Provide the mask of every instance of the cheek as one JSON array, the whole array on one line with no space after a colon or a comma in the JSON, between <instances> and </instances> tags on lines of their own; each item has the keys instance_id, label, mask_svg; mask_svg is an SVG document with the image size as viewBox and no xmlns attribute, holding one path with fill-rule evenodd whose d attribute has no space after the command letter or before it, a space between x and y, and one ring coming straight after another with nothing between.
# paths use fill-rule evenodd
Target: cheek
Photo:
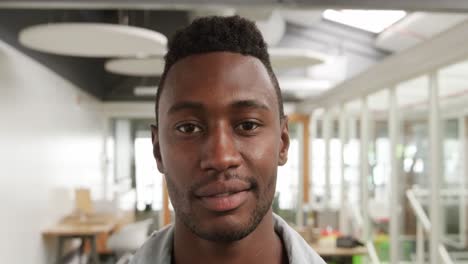
<instances>
[{"instance_id":1,"label":"cheek","mask_svg":"<svg viewBox=\"0 0 468 264\"><path fill-rule=\"evenodd\" d=\"M255 138L246 142L244 142L243 147L244 152L252 159L257 161L257 162L266 166L269 164L273 167L277 167L278 156L279 148L279 143L277 138L273 135L269 133L265 133L263 136Z\"/></svg>"},{"instance_id":2,"label":"cheek","mask_svg":"<svg viewBox=\"0 0 468 264\"><path fill-rule=\"evenodd\" d=\"M191 171L194 172L193 170L197 164L197 162L199 159L199 154L197 148L192 147L191 144L186 144L185 142L175 141L167 137L160 145L161 158L167 173L173 175L178 178L182 175L184 175Z\"/></svg>"},{"instance_id":3,"label":"cheek","mask_svg":"<svg viewBox=\"0 0 468 264\"><path fill-rule=\"evenodd\" d=\"M164 165L166 178L167 182L168 182L168 187L173 189L171 194L171 200L178 199L183 199L180 197L186 197L189 191L191 182L192 182L195 176L196 172L195 168L197 160L192 151L189 151L188 149L169 142L168 145L161 145L161 158Z\"/></svg>"},{"instance_id":4,"label":"cheek","mask_svg":"<svg viewBox=\"0 0 468 264\"><path fill-rule=\"evenodd\" d=\"M278 165L278 144L272 143L273 141L266 138L262 138L266 140L262 140L257 142L252 142L246 145L244 153L244 158L249 168L262 186L266 187L275 181Z\"/></svg>"},{"instance_id":5,"label":"cheek","mask_svg":"<svg viewBox=\"0 0 468 264\"><path fill-rule=\"evenodd\" d=\"M273 131L263 131L262 133L256 136L250 138L244 139L239 140L238 147L241 148L243 153L248 153L251 158L260 159L269 159L273 162L271 159L277 160L277 154L279 149L279 145L280 139ZM270 130L269 128L265 130Z\"/></svg>"},{"instance_id":6,"label":"cheek","mask_svg":"<svg viewBox=\"0 0 468 264\"><path fill-rule=\"evenodd\" d=\"M189 203L186 189L175 183L173 178L171 178L171 175L166 175L166 180L168 191L169 196L175 210L178 211L184 212L186 213L190 211L189 209L190 207Z\"/></svg>"}]
</instances>

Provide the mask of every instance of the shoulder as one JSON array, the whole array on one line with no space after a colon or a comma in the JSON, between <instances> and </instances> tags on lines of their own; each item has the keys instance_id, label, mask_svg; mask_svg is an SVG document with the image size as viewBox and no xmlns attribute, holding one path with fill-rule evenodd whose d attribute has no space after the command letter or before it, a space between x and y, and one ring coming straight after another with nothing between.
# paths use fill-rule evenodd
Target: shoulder
<instances>
[{"instance_id":1,"label":"shoulder","mask_svg":"<svg viewBox=\"0 0 468 264\"><path fill-rule=\"evenodd\" d=\"M171 225L153 233L137 252L136 252L131 261L130 264L147 264L151 263L170 264L171 262L171 257L173 237L173 226ZM156 263L155 260L159 260Z\"/></svg>"},{"instance_id":2,"label":"shoulder","mask_svg":"<svg viewBox=\"0 0 468 264\"><path fill-rule=\"evenodd\" d=\"M325 264L324 260L320 257L304 239L279 216L274 214L275 230L281 237L288 255L289 263L292 264L300 264L304 263L319 264Z\"/></svg>"}]
</instances>

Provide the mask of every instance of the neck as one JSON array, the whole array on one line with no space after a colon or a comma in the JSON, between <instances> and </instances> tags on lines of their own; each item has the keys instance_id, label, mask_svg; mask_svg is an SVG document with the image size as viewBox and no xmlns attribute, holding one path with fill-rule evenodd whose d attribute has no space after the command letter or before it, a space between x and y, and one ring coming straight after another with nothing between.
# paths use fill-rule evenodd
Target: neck
<instances>
[{"instance_id":1,"label":"neck","mask_svg":"<svg viewBox=\"0 0 468 264\"><path fill-rule=\"evenodd\" d=\"M215 263L225 263L229 264L242 263L272 263L277 264L284 263L286 257L281 240L274 230L274 225L272 213L270 209L255 230L243 239L233 242L215 242L202 239L194 234L182 223L176 220L175 227L174 240L173 263L177 264L200 263L204 263L208 264Z\"/></svg>"}]
</instances>

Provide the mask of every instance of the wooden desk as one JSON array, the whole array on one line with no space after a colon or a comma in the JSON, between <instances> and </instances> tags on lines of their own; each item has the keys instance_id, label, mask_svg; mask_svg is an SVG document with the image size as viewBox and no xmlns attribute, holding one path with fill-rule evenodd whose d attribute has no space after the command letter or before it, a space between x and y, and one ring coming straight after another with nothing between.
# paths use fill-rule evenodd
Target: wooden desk
<instances>
[{"instance_id":1,"label":"wooden desk","mask_svg":"<svg viewBox=\"0 0 468 264\"><path fill-rule=\"evenodd\" d=\"M335 246L322 246L318 244L310 244L311 247L322 257L327 261L337 261L337 263L353 263L352 261L353 257L357 256L368 255L367 247L344 248L339 248Z\"/></svg>"},{"instance_id":2,"label":"wooden desk","mask_svg":"<svg viewBox=\"0 0 468 264\"><path fill-rule=\"evenodd\" d=\"M113 231L116 227L118 223L118 218L112 215L92 215L87 217L69 216L64 218L57 224L43 231L43 236L58 237L58 248L56 262L58 264L62 262L63 247L66 240L74 238L81 239L80 252L80 258L83 253L85 241L89 239L91 247L91 258L94 264L100 264L96 246L96 240L98 235L103 234L107 234Z\"/></svg>"},{"instance_id":3,"label":"wooden desk","mask_svg":"<svg viewBox=\"0 0 468 264\"><path fill-rule=\"evenodd\" d=\"M318 244L311 244L311 247L321 256L326 256L324 257L333 256L348 256L363 255L367 255L368 252L366 247L344 248L339 248L335 246L322 246Z\"/></svg>"}]
</instances>

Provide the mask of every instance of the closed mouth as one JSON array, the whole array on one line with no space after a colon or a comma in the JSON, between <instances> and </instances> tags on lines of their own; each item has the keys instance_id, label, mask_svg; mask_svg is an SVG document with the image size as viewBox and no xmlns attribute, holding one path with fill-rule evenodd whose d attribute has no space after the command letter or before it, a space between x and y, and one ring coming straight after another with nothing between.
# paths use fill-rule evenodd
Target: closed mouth
<instances>
[{"instance_id":1,"label":"closed mouth","mask_svg":"<svg viewBox=\"0 0 468 264\"><path fill-rule=\"evenodd\" d=\"M221 182L219 181L210 183L202 187L195 192L195 195L202 206L209 211L218 213L222 212L223 213L234 210L242 206L246 202L249 197L249 194L253 187L248 182L237 180L232 180L230 181Z\"/></svg>"},{"instance_id":2,"label":"closed mouth","mask_svg":"<svg viewBox=\"0 0 468 264\"><path fill-rule=\"evenodd\" d=\"M200 197L199 200L202 206L209 211L220 213L221 212L227 212L232 211L242 206L247 199L248 199L249 193L248 189L243 191L235 192L229 192L217 194L216 195Z\"/></svg>"},{"instance_id":3,"label":"closed mouth","mask_svg":"<svg viewBox=\"0 0 468 264\"><path fill-rule=\"evenodd\" d=\"M210 197L224 197L229 196L235 194L239 192L246 191L250 190L252 188L251 184L245 181L237 180L231 180L227 181L220 181L212 182L208 184L201 187L194 193L197 198Z\"/></svg>"},{"instance_id":4,"label":"closed mouth","mask_svg":"<svg viewBox=\"0 0 468 264\"><path fill-rule=\"evenodd\" d=\"M197 197L199 198L213 197L217 198L222 197L227 197L229 196L240 192L249 191L252 189L250 188L248 189L236 191L233 191L218 193L210 195L202 196Z\"/></svg>"}]
</instances>

